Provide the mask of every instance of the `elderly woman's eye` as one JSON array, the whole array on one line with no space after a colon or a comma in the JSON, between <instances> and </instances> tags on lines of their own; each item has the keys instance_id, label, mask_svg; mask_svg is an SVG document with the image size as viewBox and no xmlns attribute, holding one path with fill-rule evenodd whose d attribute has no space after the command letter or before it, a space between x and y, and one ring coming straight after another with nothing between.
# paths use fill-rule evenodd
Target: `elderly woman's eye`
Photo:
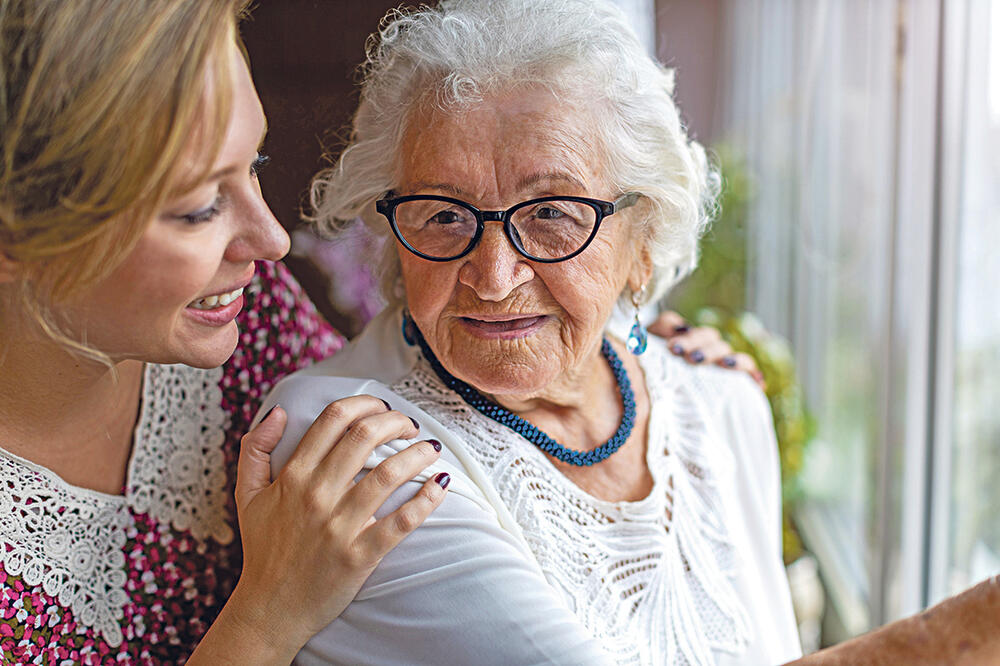
<instances>
[{"instance_id":1,"label":"elderly woman's eye","mask_svg":"<svg viewBox=\"0 0 1000 666\"><path fill-rule=\"evenodd\" d=\"M445 210L447 211L441 211L434 215L429 219L429 223L436 224L447 225L462 222L463 218L457 211Z\"/></svg>"},{"instance_id":2,"label":"elderly woman's eye","mask_svg":"<svg viewBox=\"0 0 1000 666\"><path fill-rule=\"evenodd\" d=\"M565 213L557 208L549 206L542 206L535 210L535 217L542 219L558 219L566 215Z\"/></svg>"}]
</instances>

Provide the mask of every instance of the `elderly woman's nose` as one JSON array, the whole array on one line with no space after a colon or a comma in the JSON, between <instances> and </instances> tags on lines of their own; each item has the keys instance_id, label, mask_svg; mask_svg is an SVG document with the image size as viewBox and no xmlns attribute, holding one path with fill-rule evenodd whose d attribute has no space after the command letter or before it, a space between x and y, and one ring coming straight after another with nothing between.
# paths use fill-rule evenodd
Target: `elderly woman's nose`
<instances>
[{"instance_id":1,"label":"elderly woman's nose","mask_svg":"<svg viewBox=\"0 0 1000 666\"><path fill-rule=\"evenodd\" d=\"M478 297L484 300L501 301L519 286L531 280L534 276L534 272L527 260L516 251L504 233L501 224L487 223L482 239L476 248L463 259L463 264L459 272L459 282L475 291Z\"/></svg>"}]
</instances>

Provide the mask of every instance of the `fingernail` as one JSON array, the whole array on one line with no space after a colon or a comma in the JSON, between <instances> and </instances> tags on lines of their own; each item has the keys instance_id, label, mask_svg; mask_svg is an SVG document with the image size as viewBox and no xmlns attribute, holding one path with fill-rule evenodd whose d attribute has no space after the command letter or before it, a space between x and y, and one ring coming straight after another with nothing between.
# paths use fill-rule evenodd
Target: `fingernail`
<instances>
[{"instance_id":1,"label":"fingernail","mask_svg":"<svg viewBox=\"0 0 1000 666\"><path fill-rule=\"evenodd\" d=\"M413 417L409 417L415 428L419 430L420 429L420 425L419 424Z\"/></svg>"},{"instance_id":2,"label":"fingernail","mask_svg":"<svg viewBox=\"0 0 1000 666\"><path fill-rule=\"evenodd\" d=\"M445 472L442 472L435 476L434 481L439 484L440 487L445 488L449 485L451 478L449 474Z\"/></svg>"},{"instance_id":3,"label":"fingernail","mask_svg":"<svg viewBox=\"0 0 1000 666\"><path fill-rule=\"evenodd\" d=\"M705 357L701 350L695 350L690 356L691 360L695 363L700 363L704 361Z\"/></svg>"},{"instance_id":4,"label":"fingernail","mask_svg":"<svg viewBox=\"0 0 1000 666\"><path fill-rule=\"evenodd\" d=\"M278 405L279 404L276 404L273 406L268 410L260 421L261 422L266 421L267 419Z\"/></svg>"},{"instance_id":5,"label":"fingernail","mask_svg":"<svg viewBox=\"0 0 1000 666\"><path fill-rule=\"evenodd\" d=\"M674 333L678 334L682 334L688 332L691 328L686 324L682 324L674 327Z\"/></svg>"},{"instance_id":6,"label":"fingernail","mask_svg":"<svg viewBox=\"0 0 1000 666\"><path fill-rule=\"evenodd\" d=\"M442 450L442 446L441 442L435 439L430 439L426 441L428 441L432 446L436 452L440 452Z\"/></svg>"},{"instance_id":7,"label":"fingernail","mask_svg":"<svg viewBox=\"0 0 1000 666\"><path fill-rule=\"evenodd\" d=\"M732 356L726 356L721 360L725 366L730 368L735 367L736 363L736 359Z\"/></svg>"},{"instance_id":8,"label":"fingernail","mask_svg":"<svg viewBox=\"0 0 1000 666\"><path fill-rule=\"evenodd\" d=\"M676 344L671 347L672 354L673 353L676 355L682 355L684 354L684 350L683 346L679 344Z\"/></svg>"},{"instance_id":9,"label":"fingernail","mask_svg":"<svg viewBox=\"0 0 1000 666\"><path fill-rule=\"evenodd\" d=\"M391 411L392 409L391 405L385 400L384 399L380 399L383 403L385 405L386 409Z\"/></svg>"}]
</instances>

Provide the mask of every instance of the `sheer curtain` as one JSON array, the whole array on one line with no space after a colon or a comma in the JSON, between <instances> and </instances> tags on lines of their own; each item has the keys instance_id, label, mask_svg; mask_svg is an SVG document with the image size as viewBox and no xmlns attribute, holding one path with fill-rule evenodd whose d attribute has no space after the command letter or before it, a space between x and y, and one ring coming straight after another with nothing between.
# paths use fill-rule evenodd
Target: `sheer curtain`
<instances>
[{"instance_id":1,"label":"sheer curtain","mask_svg":"<svg viewBox=\"0 0 1000 666\"><path fill-rule=\"evenodd\" d=\"M726 4L727 94L717 122L723 136L746 160L755 188L748 224L751 230L749 302L770 329L792 340L807 400L816 413L819 431L804 473L810 517L829 528L805 537L820 557L824 575L839 582L829 590L852 634L871 626L869 570L877 463L875 456L885 378L880 375L889 323L888 299L891 288L895 93L893 83L895 60L895 11L889 1L803 2L792 0L735 0Z\"/></svg>"},{"instance_id":2,"label":"sheer curtain","mask_svg":"<svg viewBox=\"0 0 1000 666\"><path fill-rule=\"evenodd\" d=\"M842 635L851 635L903 615L1000 569L1000 410L1000 380L1000 310L995 290L1000 281L1000 187L1000 21L997 0L948 3L926 0L729 0L724 3L725 69L715 125L720 136L743 156L755 187L750 215L749 301L768 327L792 340L807 398L818 422L818 434L809 451L804 477L805 499L795 518L808 547L816 553Z\"/></svg>"}]
</instances>

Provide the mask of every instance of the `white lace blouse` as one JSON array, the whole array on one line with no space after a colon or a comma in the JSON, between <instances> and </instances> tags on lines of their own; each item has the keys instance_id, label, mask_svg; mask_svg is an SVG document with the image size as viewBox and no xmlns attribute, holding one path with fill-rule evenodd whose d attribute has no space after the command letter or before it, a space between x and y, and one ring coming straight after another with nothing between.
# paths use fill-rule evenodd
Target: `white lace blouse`
<instances>
[{"instance_id":1,"label":"white lace blouse","mask_svg":"<svg viewBox=\"0 0 1000 666\"><path fill-rule=\"evenodd\" d=\"M360 393L374 394L421 422L421 438L435 437L445 444L443 456L418 482L446 470L453 478L446 500L419 529L386 557L348 609L307 644L296 660L303 664L775 664L799 657L800 651L781 559L779 481L774 434L766 400L747 376L713 367L692 367L670 355L658 340L640 357L651 401L647 454L654 489L641 501L609 502L590 496L560 473L540 450L514 432L476 412L442 384L417 349L403 343L398 311L379 316L353 344L335 357L281 381L261 410L279 402L290 416L286 432L271 461L276 474L316 415L333 399ZM394 495L381 512L385 514L412 496L419 485L412 482ZM367 462L368 469L409 442L398 441L379 448Z\"/></svg>"}]
</instances>

